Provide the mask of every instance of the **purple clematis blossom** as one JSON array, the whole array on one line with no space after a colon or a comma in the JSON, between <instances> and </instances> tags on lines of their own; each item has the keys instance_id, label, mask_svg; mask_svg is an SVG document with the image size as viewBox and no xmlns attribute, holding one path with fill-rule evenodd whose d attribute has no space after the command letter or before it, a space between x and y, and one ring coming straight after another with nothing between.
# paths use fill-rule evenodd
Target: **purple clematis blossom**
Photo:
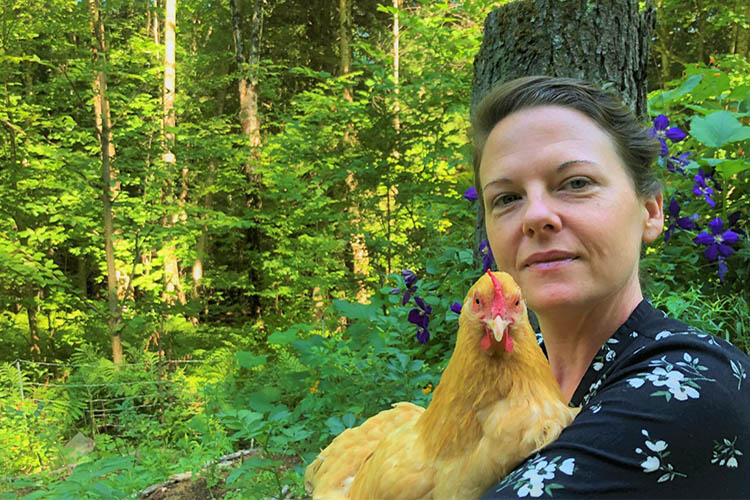
<instances>
[{"instance_id":1,"label":"purple clematis blossom","mask_svg":"<svg viewBox=\"0 0 750 500\"><path fill-rule=\"evenodd\" d=\"M727 266L724 260L729 257L735 252L731 245L735 244L740 240L740 236L736 232L729 230L723 230L724 222L718 217L709 222L710 233L705 231L700 233L694 240L698 244L706 245L705 256L710 261L714 261L718 260L719 270L719 277L722 282L727 270Z\"/></svg>"},{"instance_id":2,"label":"purple clematis blossom","mask_svg":"<svg viewBox=\"0 0 750 500\"><path fill-rule=\"evenodd\" d=\"M461 315L460 314L462 310L462 304L458 302L455 302L450 306L450 310L457 314Z\"/></svg>"},{"instance_id":3,"label":"purple clematis blossom","mask_svg":"<svg viewBox=\"0 0 750 500\"><path fill-rule=\"evenodd\" d=\"M691 156L691 152L684 152L677 156L670 156L666 161L666 167L670 172L675 173L679 173L684 176L688 175L687 174L683 167L687 166L690 162L688 158Z\"/></svg>"},{"instance_id":4,"label":"purple clematis blossom","mask_svg":"<svg viewBox=\"0 0 750 500\"><path fill-rule=\"evenodd\" d=\"M408 317L408 321L416 325L417 327L417 338L421 343L426 344L430 337L428 328L429 320L429 316L432 312L432 308L428 305L419 297L415 296L414 299L418 307L410 310Z\"/></svg>"},{"instance_id":5,"label":"purple clematis blossom","mask_svg":"<svg viewBox=\"0 0 750 500\"><path fill-rule=\"evenodd\" d=\"M483 273L490 269L494 261L494 257L490 246L487 240L480 242L479 252L482 256L483 260Z\"/></svg>"},{"instance_id":6,"label":"purple clematis blossom","mask_svg":"<svg viewBox=\"0 0 750 500\"><path fill-rule=\"evenodd\" d=\"M402 305L406 305L409 301L411 297L416 291L416 282L418 279L417 275L412 271L408 269L401 271L406 287L403 292ZM396 294L401 293L401 288L395 288L389 291L392 294Z\"/></svg>"},{"instance_id":7,"label":"purple clematis blossom","mask_svg":"<svg viewBox=\"0 0 750 500\"><path fill-rule=\"evenodd\" d=\"M669 149L666 140L667 139L674 143L679 142L685 138L687 134L677 127L668 128L670 121L664 114L659 114L653 121L654 127L649 130L650 137L659 139L661 147L660 156L665 157L669 156Z\"/></svg>"},{"instance_id":8,"label":"purple clematis blossom","mask_svg":"<svg viewBox=\"0 0 750 500\"><path fill-rule=\"evenodd\" d=\"M711 207L715 208L716 204L711 197L714 193L713 189L707 185L706 181L709 180L714 181L711 177L707 175L703 172L702 168L700 168L699 173L694 176L695 183L692 189L693 193L697 196L701 197L702 196Z\"/></svg>"},{"instance_id":9,"label":"purple clematis blossom","mask_svg":"<svg viewBox=\"0 0 750 500\"><path fill-rule=\"evenodd\" d=\"M672 197L668 208L668 212L670 220L671 221L664 235L664 239L665 243L669 241L675 228L679 227L686 230L695 229L694 220L698 218L698 214L694 214L689 217L680 217L680 207L674 197Z\"/></svg>"},{"instance_id":10,"label":"purple clematis blossom","mask_svg":"<svg viewBox=\"0 0 750 500\"><path fill-rule=\"evenodd\" d=\"M723 258L719 257L718 260L718 273L719 279L723 282L725 276L728 270L728 266Z\"/></svg>"},{"instance_id":11,"label":"purple clematis blossom","mask_svg":"<svg viewBox=\"0 0 750 500\"><path fill-rule=\"evenodd\" d=\"M427 344L430 338L430 333L428 329L424 327L418 326L416 335L419 342L423 344Z\"/></svg>"},{"instance_id":12,"label":"purple clematis blossom","mask_svg":"<svg viewBox=\"0 0 750 500\"><path fill-rule=\"evenodd\" d=\"M476 188L472 186L467 189L464 194L464 198L472 202L478 199L478 196Z\"/></svg>"}]
</instances>

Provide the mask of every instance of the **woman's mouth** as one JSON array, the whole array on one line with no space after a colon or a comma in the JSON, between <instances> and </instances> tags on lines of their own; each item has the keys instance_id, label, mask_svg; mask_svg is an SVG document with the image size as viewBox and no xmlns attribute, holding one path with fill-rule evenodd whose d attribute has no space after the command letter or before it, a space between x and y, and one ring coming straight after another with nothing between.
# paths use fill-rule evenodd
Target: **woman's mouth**
<instances>
[{"instance_id":1,"label":"woman's mouth","mask_svg":"<svg viewBox=\"0 0 750 500\"><path fill-rule=\"evenodd\" d=\"M538 270L552 270L561 268L567 265L577 259L577 257L567 257L569 258L556 259L545 261L538 261L525 266L531 269Z\"/></svg>"},{"instance_id":2,"label":"woman's mouth","mask_svg":"<svg viewBox=\"0 0 750 500\"><path fill-rule=\"evenodd\" d=\"M541 271L544 270L552 270L561 268L578 259L578 256L569 252L558 250L549 250L551 251L538 252L531 255L523 261L523 268L528 268Z\"/></svg>"}]
</instances>

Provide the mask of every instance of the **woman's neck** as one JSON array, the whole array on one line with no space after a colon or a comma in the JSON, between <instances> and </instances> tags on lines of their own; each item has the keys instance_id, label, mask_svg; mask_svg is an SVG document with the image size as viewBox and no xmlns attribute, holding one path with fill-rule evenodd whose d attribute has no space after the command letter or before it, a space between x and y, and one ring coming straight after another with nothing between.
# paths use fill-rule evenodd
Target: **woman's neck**
<instances>
[{"instance_id":1,"label":"woman's neck","mask_svg":"<svg viewBox=\"0 0 750 500\"><path fill-rule=\"evenodd\" d=\"M600 348L627 319L643 298L638 282L634 288L623 290L614 297L609 297L596 304L578 308L572 305L552 311L536 311L544 339L545 346L553 373L560 386L566 401L570 401L580 382Z\"/></svg>"}]
</instances>

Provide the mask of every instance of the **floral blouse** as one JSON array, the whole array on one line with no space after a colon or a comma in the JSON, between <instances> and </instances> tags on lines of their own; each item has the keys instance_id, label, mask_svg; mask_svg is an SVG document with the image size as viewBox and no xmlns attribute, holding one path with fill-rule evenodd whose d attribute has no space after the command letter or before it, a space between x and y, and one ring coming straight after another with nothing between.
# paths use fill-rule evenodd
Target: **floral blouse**
<instances>
[{"instance_id":1,"label":"floral blouse","mask_svg":"<svg viewBox=\"0 0 750 500\"><path fill-rule=\"evenodd\" d=\"M750 358L731 344L667 317L644 299L627 320L600 349L572 398L571 406L582 406L581 412L555 441L527 460L484 494L483 499L510 498L750 498L750 379Z\"/></svg>"}]
</instances>

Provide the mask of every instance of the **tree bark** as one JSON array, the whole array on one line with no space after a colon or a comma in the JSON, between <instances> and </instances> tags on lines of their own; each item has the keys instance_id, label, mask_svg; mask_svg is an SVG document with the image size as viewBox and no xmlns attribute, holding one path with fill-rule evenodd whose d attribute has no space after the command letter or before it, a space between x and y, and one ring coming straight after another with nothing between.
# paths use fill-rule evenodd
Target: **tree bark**
<instances>
[{"instance_id":1,"label":"tree bark","mask_svg":"<svg viewBox=\"0 0 750 500\"><path fill-rule=\"evenodd\" d=\"M361 231L361 212L356 193L358 183L353 171L349 170L346 180L347 190L349 191L351 202L349 209L350 219L354 231L350 236L350 245L352 252L352 273L357 284L357 300L361 303L367 302L369 294L364 279L369 273L369 254L366 244L364 235ZM339 0L339 76L348 75L351 71L352 7L351 0ZM344 146L349 147L354 141L354 132L350 124L344 132ZM351 87L347 85L344 89L343 96L344 100L350 103L353 101L353 92Z\"/></svg>"},{"instance_id":2,"label":"tree bark","mask_svg":"<svg viewBox=\"0 0 750 500\"><path fill-rule=\"evenodd\" d=\"M395 144L392 156L398 162L400 158L400 57L400 23L399 16L400 0L393 0L393 6L396 11L393 18L393 45L392 49L393 55L394 107L394 114L393 123L395 134ZM386 236L389 244L387 249L386 262L386 275L391 274L391 269L392 249L390 245L392 238L392 214L396 199L397 187L392 184L391 179L390 164L386 164L388 169L385 176L386 188L386 207L387 229Z\"/></svg>"},{"instance_id":3,"label":"tree bark","mask_svg":"<svg viewBox=\"0 0 750 500\"><path fill-rule=\"evenodd\" d=\"M121 311L118 301L117 286L118 282L115 261L113 239L113 225L110 152L114 150L110 146L111 133L109 103L107 95L106 62L106 46L104 36L104 27L99 7L98 0L88 0L88 5L93 39L92 50L96 71L94 108L95 114L99 115L96 120L101 148L101 173L105 247L105 256L107 269L108 323L111 339L113 362L119 365L122 361L122 349L121 338L118 328L121 315Z\"/></svg>"},{"instance_id":4,"label":"tree bark","mask_svg":"<svg viewBox=\"0 0 750 500\"><path fill-rule=\"evenodd\" d=\"M176 166L176 157L173 151L175 140L174 128L176 124L174 105L176 86L176 36L175 32L176 24L176 0L165 0L164 41L164 69L163 92L163 122L164 134L163 159L168 177L174 174ZM180 282L180 273L175 244L170 240L163 249L163 256L165 284L165 298L168 303L173 303L175 294L181 304L186 304L186 298ZM187 171L183 168L181 174L182 183L180 195L176 198L180 207L184 204L186 194L186 179ZM171 226L178 222L180 213L179 208L171 217L167 224ZM166 186L166 200L174 199L174 190L173 186Z\"/></svg>"},{"instance_id":5,"label":"tree bark","mask_svg":"<svg viewBox=\"0 0 750 500\"><path fill-rule=\"evenodd\" d=\"M260 62L260 47L262 36L263 14L263 0L254 0L251 21L251 32L246 55L244 45L242 17L236 0L230 0L236 63L241 76L238 81L239 109L239 119L243 134L247 137L250 148L250 155L244 166L244 172L247 184L246 189L246 206L249 214L260 208L260 199L257 195L257 186L261 183L257 172L256 165L260 159L260 149L261 143L260 128L261 122L258 110L258 69ZM260 230L256 227L252 226L247 229L245 236L246 247L251 251L258 250L260 246ZM254 264L248 266L248 279L253 290L257 290L261 288L260 275ZM256 293L250 294L249 303L251 314L255 317L261 316L260 296Z\"/></svg>"},{"instance_id":6,"label":"tree bark","mask_svg":"<svg viewBox=\"0 0 750 500\"><path fill-rule=\"evenodd\" d=\"M637 0L612 0L605 2L592 2L585 0L522 0L505 5L491 12L485 21L483 42L474 64L472 111L495 84L528 75L544 75L580 78L606 88L613 88L639 117L646 116L647 66L648 46L655 19L654 12L649 1L644 12L639 12ZM475 260L480 263L479 246L486 237L482 204L478 203L475 231Z\"/></svg>"},{"instance_id":7,"label":"tree bark","mask_svg":"<svg viewBox=\"0 0 750 500\"><path fill-rule=\"evenodd\" d=\"M638 0L612 0L605 2L592 2L584 0L522 0L505 5L491 12L485 21L483 42L475 61L472 106L472 110L496 83L527 75L548 75L580 78L601 86L612 87L639 116L646 116L646 70L649 41L654 22L654 11L649 4L644 12L638 12Z\"/></svg>"}]
</instances>

